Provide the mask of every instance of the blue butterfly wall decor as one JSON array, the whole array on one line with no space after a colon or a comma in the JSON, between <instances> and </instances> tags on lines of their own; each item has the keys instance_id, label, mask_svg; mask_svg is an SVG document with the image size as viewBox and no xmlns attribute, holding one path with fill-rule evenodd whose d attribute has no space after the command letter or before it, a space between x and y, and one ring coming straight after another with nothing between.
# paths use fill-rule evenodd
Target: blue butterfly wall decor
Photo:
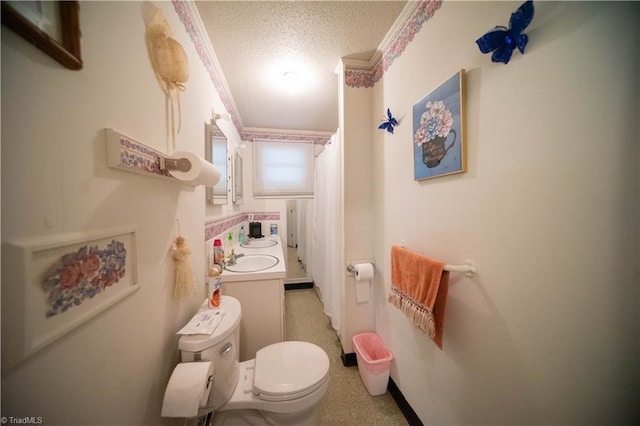
<instances>
[{"instance_id":1,"label":"blue butterfly wall decor","mask_svg":"<svg viewBox=\"0 0 640 426\"><path fill-rule=\"evenodd\" d=\"M519 51L523 54L528 41L528 36L522 33L524 30L532 21L534 12L533 1L529 0L520 6L511 16L509 24L510 29L503 26L497 26L493 29L485 33L483 36L476 40L477 45L482 53L493 53L491 58L493 62L499 62L508 63L512 55L513 50L517 47Z\"/></svg>"},{"instance_id":2,"label":"blue butterfly wall decor","mask_svg":"<svg viewBox=\"0 0 640 426\"><path fill-rule=\"evenodd\" d=\"M379 129L384 129L388 131L389 133L393 134L394 130L394 126L398 126L398 122L392 115L389 108L387 110L387 115L388 119L382 123L378 128Z\"/></svg>"}]
</instances>

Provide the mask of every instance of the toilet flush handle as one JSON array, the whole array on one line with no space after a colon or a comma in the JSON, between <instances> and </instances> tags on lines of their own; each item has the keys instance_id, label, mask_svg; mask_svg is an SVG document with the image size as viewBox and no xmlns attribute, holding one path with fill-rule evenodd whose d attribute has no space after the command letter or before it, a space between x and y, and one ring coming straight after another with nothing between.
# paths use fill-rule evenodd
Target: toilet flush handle
<instances>
[{"instance_id":1,"label":"toilet flush handle","mask_svg":"<svg viewBox=\"0 0 640 426\"><path fill-rule=\"evenodd\" d=\"M224 355L231 351L232 347L233 346L231 342L230 342L223 346L224 347L220 350L220 354L223 355Z\"/></svg>"}]
</instances>

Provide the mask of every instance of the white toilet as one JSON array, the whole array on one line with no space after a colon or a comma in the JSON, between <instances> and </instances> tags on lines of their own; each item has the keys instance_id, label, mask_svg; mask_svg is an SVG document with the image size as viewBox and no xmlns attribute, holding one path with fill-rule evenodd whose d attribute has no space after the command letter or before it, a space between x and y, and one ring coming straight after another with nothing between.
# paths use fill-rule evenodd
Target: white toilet
<instances>
[{"instance_id":1,"label":"white toilet","mask_svg":"<svg viewBox=\"0 0 640 426\"><path fill-rule=\"evenodd\" d=\"M314 425L314 408L327 391L329 379L329 360L325 351L313 343L293 341L279 342L260 349L253 360L239 362L239 340L241 313L241 306L238 300L229 296L222 296L221 306L225 312L223 319L212 335L196 335L182 336L179 341L182 362L212 361L214 371L213 387L206 403L200 405L198 416L213 414L213 424L236 425Z\"/></svg>"}]
</instances>

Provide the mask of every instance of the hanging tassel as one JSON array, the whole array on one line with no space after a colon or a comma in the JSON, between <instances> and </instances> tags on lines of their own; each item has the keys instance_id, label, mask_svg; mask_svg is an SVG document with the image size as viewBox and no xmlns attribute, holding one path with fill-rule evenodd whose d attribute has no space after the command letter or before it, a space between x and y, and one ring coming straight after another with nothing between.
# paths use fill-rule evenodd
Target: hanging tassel
<instances>
[{"instance_id":1,"label":"hanging tassel","mask_svg":"<svg viewBox=\"0 0 640 426\"><path fill-rule=\"evenodd\" d=\"M179 235L172 247L172 253L175 263L175 280L174 295L177 300L181 300L194 294L196 290L194 275L191 264L189 260L189 256L191 252L184 237L180 236L179 222L177 219L178 227L178 233Z\"/></svg>"}]
</instances>

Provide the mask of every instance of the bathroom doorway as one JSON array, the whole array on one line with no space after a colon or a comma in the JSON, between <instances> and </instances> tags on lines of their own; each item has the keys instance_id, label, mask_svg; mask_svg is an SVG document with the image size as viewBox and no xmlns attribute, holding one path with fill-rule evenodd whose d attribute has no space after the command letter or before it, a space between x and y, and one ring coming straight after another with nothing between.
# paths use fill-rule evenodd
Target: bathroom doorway
<instances>
[{"instance_id":1,"label":"bathroom doorway","mask_svg":"<svg viewBox=\"0 0 640 426\"><path fill-rule=\"evenodd\" d=\"M310 239L311 226L309 222L313 217L312 212L313 200L307 199L289 199L285 201L286 203L286 217L287 223L286 227L287 231L286 242L287 268L286 284L307 284L312 286L313 282L310 271L311 248Z\"/></svg>"}]
</instances>

